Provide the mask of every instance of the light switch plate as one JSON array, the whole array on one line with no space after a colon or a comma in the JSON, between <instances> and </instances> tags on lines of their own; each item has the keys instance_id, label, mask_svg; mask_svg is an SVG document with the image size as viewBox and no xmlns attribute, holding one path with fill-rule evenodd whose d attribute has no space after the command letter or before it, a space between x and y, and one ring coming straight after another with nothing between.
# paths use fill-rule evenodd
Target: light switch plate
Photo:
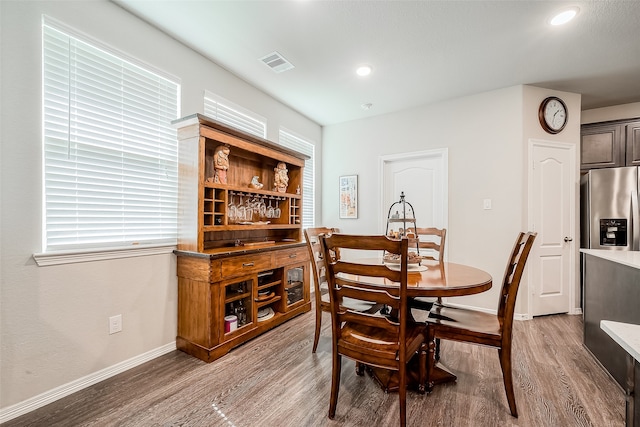
<instances>
[{"instance_id":1,"label":"light switch plate","mask_svg":"<svg viewBox=\"0 0 640 427\"><path fill-rule=\"evenodd\" d=\"M122 315L117 315L109 318L109 334L113 334L122 331Z\"/></svg>"},{"instance_id":2,"label":"light switch plate","mask_svg":"<svg viewBox=\"0 0 640 427\"><path fill-rule=\"evenodd\" d=\"M486 210L491 210L492 208L492 200L490 199L484 199L483 202L483 209Z\"/></svg>"}]
</instances>

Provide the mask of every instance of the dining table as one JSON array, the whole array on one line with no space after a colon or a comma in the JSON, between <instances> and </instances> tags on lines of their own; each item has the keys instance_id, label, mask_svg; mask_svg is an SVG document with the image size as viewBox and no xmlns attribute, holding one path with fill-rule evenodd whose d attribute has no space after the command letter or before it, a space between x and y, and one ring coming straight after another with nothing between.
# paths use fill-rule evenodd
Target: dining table
<instances>
[{"instance_id":1,"label":"dining table","mask_svg":"<svg viewBox=\"0 0 640 427\"><path fill-rule=\"evenodd\" d=\"M457 263L422 260L420 265L409 265L407 292L409 298L421 297L434 298L443 298L472 295L488 291L492 286L492 276L484 270L471 266ZM385 391L398 391L398 386L397 372L374 367L367 367L366 369ZM429 355L427 364L435 364L430 380L430 384L439 384L456 380L456 376L439 361ZM418 373L419 367L417 363L409 365L408 378L408 388L424 391L424 384L419 384ZM366 280L373 285L380 286L398 287L397 283L384 278L377 278L371 277ZM383 263L382 259L376 258L358 259L357 262L373 265ZM391 263L386 265L392 269L397 267ZM354 275L353 280L359 280ZM350 275L345 275L345 280ZM412 358L417 361L418 357Z\"/></svg>"}]
</instances>

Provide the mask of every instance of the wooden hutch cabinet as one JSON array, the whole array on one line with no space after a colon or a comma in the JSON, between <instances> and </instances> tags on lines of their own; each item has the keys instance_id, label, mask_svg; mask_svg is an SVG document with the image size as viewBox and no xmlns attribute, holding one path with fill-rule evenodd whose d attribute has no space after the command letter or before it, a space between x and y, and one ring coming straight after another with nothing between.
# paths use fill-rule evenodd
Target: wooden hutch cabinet
<instances>
[{"instance_id":1,"label":"wooden hutch cabinet","mask_svg":"<svg viewBox=\"0 0 640 427\"><path fill-rule=\"evenodd\" d=\"M178 299L178 327L176 340L178 349L208 362L215 360L242 343L302 313L310 311L309 258L302 232L302 183L304 163L307 156L227 126L200 114L196 114L172 122L178 130L179 158L179 233L177 251ZM274 169L286 166L289 183L277 190ZM222 161L217 155L222 149Z\"/></svg>"}]
</instances>

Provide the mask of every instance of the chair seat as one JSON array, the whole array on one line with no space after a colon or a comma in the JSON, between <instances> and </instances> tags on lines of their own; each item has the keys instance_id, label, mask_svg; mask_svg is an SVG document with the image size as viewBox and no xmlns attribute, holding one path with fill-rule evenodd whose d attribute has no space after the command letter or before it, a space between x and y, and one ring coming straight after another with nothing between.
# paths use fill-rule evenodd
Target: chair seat
<instances>
[{"instance_id":1,"label":"chair seat","mask_svg":"<svg viewBox=\"0 0 640 427\"><path fill-rule=\"evenodd\" d=\"M433 340L444 339L497 348L506 396L512 417L518 417L514 388L511 357L512 351L513 317L519 285L536 236L535 232L520 232L515 242L506 266L499 298L498 309L495 315L475 310L453 307L437 303L433 307L426 320L431 361L436 361L435 352L431 351ZM433 375L435 363L430 363L427 378L428 387L432 386L435 378Z\"/></svg>"},{"instance_id":2,"label":"chair seat","mask_svg":"<svg viewBox=\"0 0 640 427\"><path fill-rule=\"evenodd\" d=\"M496 315L468 309L435 304L432 309L426 321L428 325L434 325L438 331L438 336L448 333L455 335L465 336L464 340L468 340L470 336L485 340L495 341L496 345L500 344L502 337L502 327Z\"/></svg>"},{"instance_id":3,"label":"chair seat","mask_svg":"<svg viewBox=\"0 0 640 427\"><path fill-rule=\"evenodd\" d=\"M382 307L382 305L373 302L363 301L346 297L342 299L341 306L345 308L357 311L372 313L379 311ZM326 294L322 294L321 299L322 303L328 306L330 303L329 294L328 296L328 289Z\"/></svg>"},{"instance_id":4,"label":"chair seat","mask_svg":"<svg viewBox=\"0 0 640 427\"><path fill-rule=\"evenodd\" d=\"M348 355L358 354L361 361L371 365L383 367L395 367L398 363L398 338L397 334L377 328L355 323L346 322L341 331L341 337L338 343L338 347L341 353ZM426 330L424 325L407 325L406 338L407 354L411 355L417 351L425 340L426 336Z\"/></svg>"}]
</instances>

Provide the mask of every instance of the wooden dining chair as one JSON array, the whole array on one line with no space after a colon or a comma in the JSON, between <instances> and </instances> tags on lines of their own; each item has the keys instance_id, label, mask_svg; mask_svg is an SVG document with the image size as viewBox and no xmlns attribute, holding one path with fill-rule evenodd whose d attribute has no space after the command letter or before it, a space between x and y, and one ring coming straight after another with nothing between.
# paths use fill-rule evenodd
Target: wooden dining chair
<instances>
[{"instance_id":1,"label":"wooden dining chair","mask_svg":"<svg viewBox=\"0 0 640 427\"><path fill-rule=\"evenodd\" d=\"M332 321L332 381L329 414L331 420L335 416L340 383L342 355L364 365L397 371L399 379L400 425L406 426L407 365L414 355L419 354L419 387L423 392L426 372L426 325L413 322L409 312L407 299L408 253L408 239L392 240L385 236L370 236L334 234L319 236L327 264L327 273ZM400 266L393 269L381 264L371 265L357 262L357 252L365 254L371 251L389 252L401 255ZM392 309L391 316L366 313L345 308L339 302L346 297L354 299L384 304ZM354 261L347 261L342 258L331 260L331 253L346 249L354 256ZM384 278L376 284L374 278ZM364 369L359 369L358 374L362 376Z\"/></svg>"},{"instance_id":2,"label":"wooden dining chair","mask_svg":"<svg viewBox=\"0 0 640 427\"><path fill-rule=\"evenodd\" d=\"M418 246L420 253L422 259L434 261L438 261L441 266L444 261L444 253L446 241L446 228L439 229L434 227L422 228L417 227L413 230L418 240ZM435 302L442 304L442 300L440 297L436 298L418 297L412 300L410 305L413 308L430 311ZM436 339L436 360L439 360L440 354L440 342Z\"/></svg>"},{"instance_id":3,"label":"wooden dining chair","mask_svg":"<svg viewBox=\"0 0 640 427\"><path fill-rule=\"evenodd\" d=\"M321 234L327 234L338 233L340 229L327 227L317 227L304 229L304 234L306 241L312 266L312 270L314 282L315 306L315 325L314 340L312 349L312 353L316 353L320 335L322 323L322 312L330 312L330 303L327 283L326 278L326 268L322 251L318 237ZM358 301L347 298L340 302L344 306L355 310L374 313L381 309L382 305L364 301Z\"/></svg>"},{"instance_id":4,"label":"wooden dining chair","mask_svg":"<svg viewBox=\"0 0 640 427\"><path fill-rule=\"evenodd\" d=\"M416 227L414 231L418 240L418 247L422 258L429 260L436 260L440 262L444 262L444 255L446 239L446 228L439 229L434 227L424 228Z\"/></svg>"},{"instance_id":5,"label":"wooden dining chair","mask_svg":"<svg viewBox=\"0 0 640 427\"><path fill-rule=\"evenodd\" d=\"M432 309L427 321L429 337L429 356L430 360L427 378L428 388L432 387L431 376L434 365L434 339L438 338L487 346L496 348L498 351L505 389L510 410L513 417L518 417L513 385L511 360L512 346L512 328L516 299L519 286L527 260L537 233L530 232L526 233L520 232L516 240L506 267L500 293L497 314L493 314L464 308L458 308L437 304Z\"/></svg>"}]
</instances>

